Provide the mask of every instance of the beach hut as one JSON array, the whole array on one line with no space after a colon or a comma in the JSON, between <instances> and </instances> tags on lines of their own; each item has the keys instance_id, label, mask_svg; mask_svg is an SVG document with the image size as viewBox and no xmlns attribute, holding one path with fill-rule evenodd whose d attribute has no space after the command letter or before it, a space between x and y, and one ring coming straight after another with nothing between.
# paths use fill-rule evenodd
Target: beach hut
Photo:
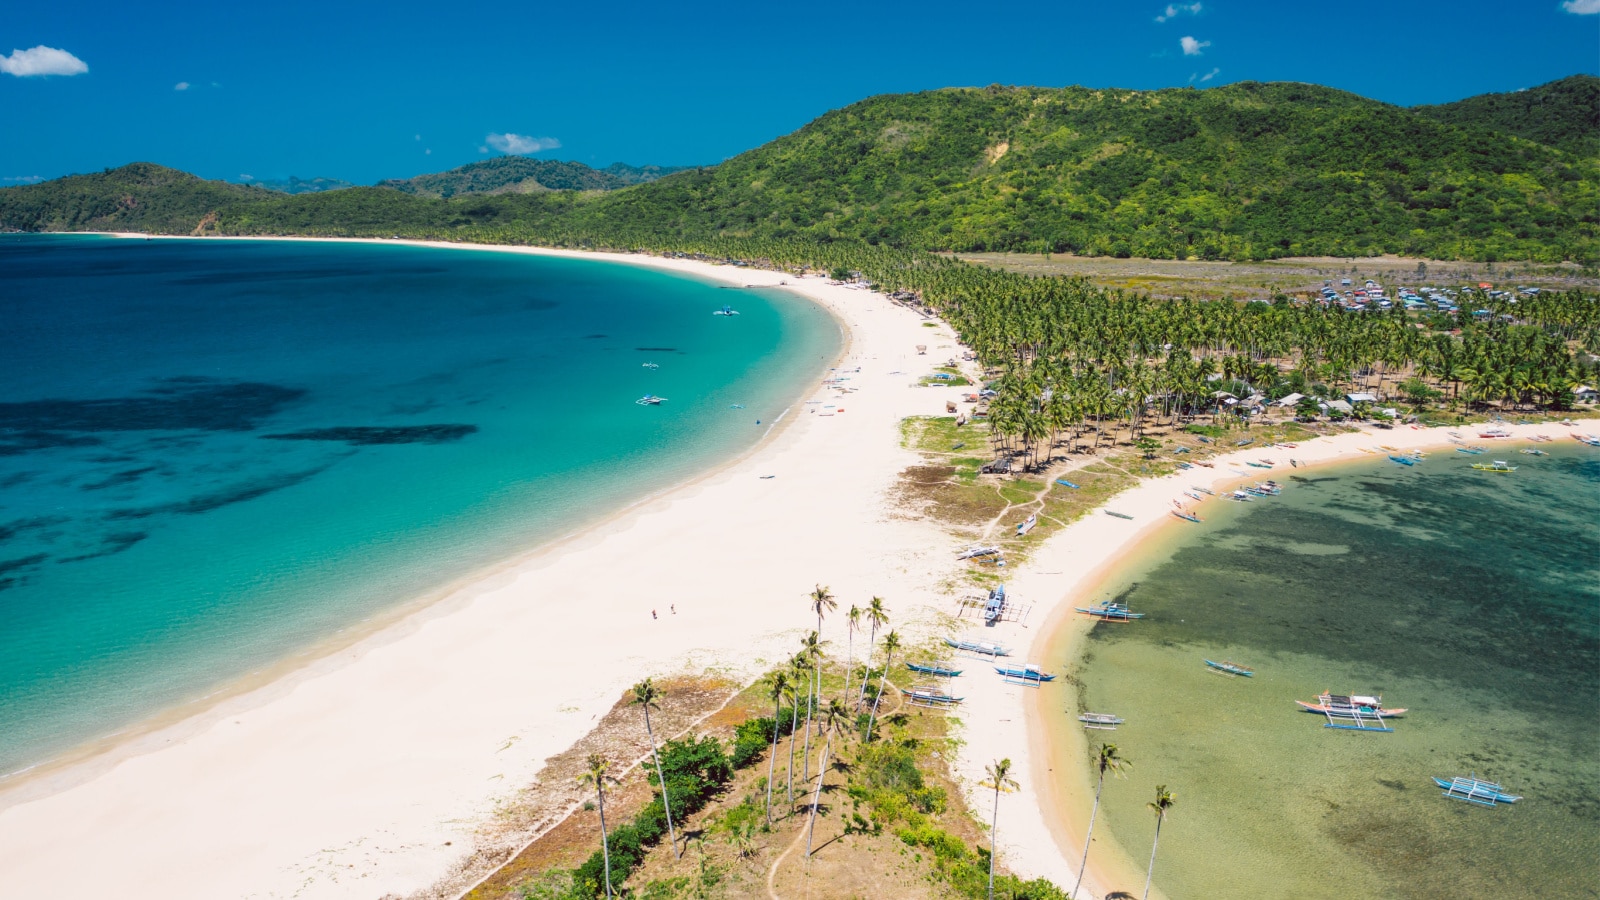
<instances>
[{"instance_id":1,"label":"beach hut","mask_svg":"<svg viewBox=\"0 0 1600 900\"><path fill-rule=\"evenodd\" d=\"M1329 410L1336 410L1345 414L1350 414L1353 410L1352 404L1343 400L1332 400L1326 402L1325 407Z\"/></svg>"},{"instance_id":2,"label":"beach hut","mask_svg":"<svg viewBox=\"0 0 1600 900\"><path fill-rule=\"evenodd\" d=\"M1600 397L1600 392L1593 387L1579 384L1572 389L1575 401L1582 403L1595 403Z\"/></svg>"},{"instance_id":3,"label":"beach hut","mask_svg":"<svg viewBox=\"0 0 1600 900\"><path fill-rule=\"evenodd\" d=\"M1292 393L1274 402L1277 406L1285 408L1291 408L1297 405L1300 400L1304 398L1304 395L1300 393Z\"/></svg>"},{"instance_id":4,"label":"beach hut","mask_svg":"<svg viewBox=\"0 0 1600 900\"><path fill-rule=\"evenodd\" d=\"M1357 403L1372 403L1376 402L1378 398L1374 394L1362 392L1355 392L1346 395L1345 400L1352 406Z\"/></svg>"}]
</instances>

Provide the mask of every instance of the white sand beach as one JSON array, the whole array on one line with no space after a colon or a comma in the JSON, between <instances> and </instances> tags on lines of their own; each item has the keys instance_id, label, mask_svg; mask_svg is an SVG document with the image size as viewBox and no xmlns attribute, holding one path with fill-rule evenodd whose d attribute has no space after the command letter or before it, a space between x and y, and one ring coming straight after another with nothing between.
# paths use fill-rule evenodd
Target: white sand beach
<instances>
[{"instance_id":1,"label":"white sand beach","mask_svg":"<svg viewBox=\"0 0 1600 900\"><path fill-rule=\"evenodd\" d=\"M39 899L80 896L83 880L61 876L90 866L124 898L373 898L410 893L435 881L471 850L474 830L493 817L497 803L534 779L543 761L582 737L628 685L645 676L713 670L750 678L788 654L813 623L804 601L815 583L828 584L844 606L885 596L900 629L924 636L954 601L940 585L958 571L949 534L930 523L895 516L887 498L898 473L919 458L900 447L900 419L941 413L958 389L917 387L915 378L958 350L952 332L866 291L764 271L627 255L580 254L733 282L788 287L828 308L849 333L836 384L811 384L768 438L744 457L449 591L384 629L233 693L205 713L141 733L91 758L19 781L0 792L0 897ZM1092 789L1085 772L1050 772L1037 725L1041 716L1060 713L1059 694L1008 687L982 675L969 680L959 770L975 786L986 763L1005 755L1014 759L1022 791L1002 798L999 845L1007 866L1071 887ZM1030 627L1006 623L982 636L1014 646L1020 660L1039 650L1071 600L1139 542L1170 522L1169 501L1200 473L1149 480L1112 501L1131 521L1092 514L1054 536L1007 580L1014 595L1038 601ZM1309 464L1357 455L1360 446L1424 447L1444 442L1443 432L1404 429L1317 439L1292 451L1255 448L1233 456L1267 456ZM1110 837L1102 832L1088 881L1095 896L1142 876L1142 866L1108 850ZM845 623L835 615L822 636L842 649ZM1221 459L1205 476L1220 482L1235 478ZM974 790L973 809L987 820L989 796ZM1566 428L1514 428L1565 437Z\"/></svg>"}]
</instances>

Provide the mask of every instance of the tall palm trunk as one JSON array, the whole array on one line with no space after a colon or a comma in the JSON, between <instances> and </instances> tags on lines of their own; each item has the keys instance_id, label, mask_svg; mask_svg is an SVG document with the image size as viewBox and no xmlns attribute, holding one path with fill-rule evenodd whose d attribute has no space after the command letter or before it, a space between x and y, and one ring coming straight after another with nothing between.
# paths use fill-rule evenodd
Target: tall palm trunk
<instances>
[{"instance_id":1,"label":"tall palm trunk","mask_svg":"<svg viewBox=\"0 0 1600 900\"><path fill-rule=\"evenodd\" d=\"M1158 823L1152 847L1152 851L1147 872L1147 879L1143 894L1143 900L1148 900L1149 892L1153 875L1153 867L1156 856L1156 851L1158 846L1161 827L1164 820L1164 816L1158 818Z\"/></svg>"},{"instance_id":2,"label":"tall palm trunk","mask_svg":"<svg viewBox=\"0 0 1600 900\"><path fill-rule=\"evenodd\" d=\"M775 765L779 732L779 718L781 711L781 694L775 698L774 730L769 761L769 776L767 780L766 801L766 822L770 829L771 823L772 784L775 774Z\"/></svg>"},{"instance_id":3,"label":"tall palm trunk","mask_svg":"<svg viewBox=\"0 0 1600 900\"><path fill-rule=\"evenodd\" d=\"M857 713L863 701L870 675L870 665L871 655L875 646L875 637L877 625L874 620L869 637L869 642L864 661L864 671L860 689L856 694L854 709Z\"/></svg>"},{"instance_id":4,"label":"tall palm trunk","mask_svg":"<svg viewBox=\"0 0 1600 900\"><path fill-rule=\"evenodd\" d=\"M886 661L883 673L880 679L880 684L872 706L866 735L870 738L878 709L887 679L887 674L892 664L892 649L886 655Z\"/></svg>"},{"instance_id":5,"label":"tall palm trunk","mask_svg":"<svg viewBox=\"0 0 1600 900\"><path fill-rule=\"evenodd\" d=\"M798 723L799 698L796 693L793 698L795 702L792 708L791 731L789 745L789 761L787 769L787 790L788 802L792 810L794 800L793 781L794 754L797 738L796 734Z\"/></svg>"},{"instance_id":6,"label":"tall palm trunk","mask_svg":"<svg viewBox=\"0 0 1600 900\"><path fill-rule=\"evenodd\" d=\"M599 820L602 833L602 842L604 873L604 883L608 899L614 895L610 875L608 836L604 812L604 797L603 786L597 782L597 789Z\"/></svg>"},{"instance_id":7,"label":"tall palm trunk","mask_svg":"<svg viewBox=\"0 0 1600 900\"><path fill-rule=\"evenodd\" d=\"M811 806L807 837L806 858L809 859L812 853L815 822L820 802L820 793L825 779L827 762L831 747L832 734L830 733L823 746L822 761L819 772Z\"/></svg>"},{"instance_id":8,"label":"tall palm trunk","mask_svg":"<svg viewBox=\"0 0 1600 900\"><path fill-rule=\"evenodd\" d=\"M1001 786L998 778L995 784L994 808L992 816L990 857L988 877L988 900L993 900L994 894L993 884L994 880L995 861L997 854L996 840L997 836L998 802Z\"/></svg>"},{"instance_id":9,"label":"tall palm trunk","mask_svg":"<svg viewBox=\"0 0 1600 900\"><path fill-rule=\"evenodd\" d=\"M1083 880L1094 826L1104 784L1105 773L1103 768L1100 773L1091 817L1086 834L1086 839L1084 851L1077 880L1069 894L1069 898L1075 898Z\"/></svg>"},{"instance_id":10,"label":"tall palm trunk","mask_svg":"<svg viewBox=\"0 0 1600 900\"><path fill-rule=\"evenodd\" d=\"M662 794L663 807L675 857L681 859L681 853L676 842L675 831L671 815L667 787L656 744L653 737L653 730L649 712L649 705L644 704L644 715L653 758L661 788Z\"/></svg>"}]
</instances>

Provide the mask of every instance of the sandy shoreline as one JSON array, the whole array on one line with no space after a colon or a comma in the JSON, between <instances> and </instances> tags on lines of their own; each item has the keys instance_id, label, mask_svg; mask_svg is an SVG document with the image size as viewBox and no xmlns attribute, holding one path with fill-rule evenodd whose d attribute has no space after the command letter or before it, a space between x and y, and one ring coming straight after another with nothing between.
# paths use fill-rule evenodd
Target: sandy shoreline
<instances>
[{"instance_id":1,"label":"sandy shoreline","mask_svg":"<svg viewBox=\"0 0 1600 900\"><path fill-rule=\"evenodd\" d=\"M94 857L97 871L116 873L121 895L137 898L376 897L419 890L449 872L502 801L536 778L544 760L574 744L628 685L644 676L712 671L746 679L786 656L811 624L804 597L816 582L829 585L844 607L883 595L910 642L929 635L954 607L947 582L957 572L950 535L934 523L894 516L888 498L899 472L921 458L900 446L899 422L908 415L938 415L960 389L916 387L915 378L957 351L952 331L867 292L768 271L646 256L404 241L370 242L560 256L653 267L737 285L783 286L827 308L846 333L838 385L814 384L763 440L736 460L397 612L385 621L312 650L236 689L200 714L154 723L109 751L0 789L0 897L75 897L82 889L62 876ZM1285 476L1290 456L1307 465L1361 457L1358 447L1422 448L1445 443L1445 430L1399 430L1319 438L1292 450L1253 447L1216 460L1216 468L1145 480L1110 502L1132 522L1094 513L1059 531L1006 578L1011 595L1038 602L1032 622L964 632L1013 647L1015 661L1040 660L1060 628L1085 633L1089 623L1069 610L1166 526L1185 526L1166 511L1186 486ZM1035 691L1005 686L976 662L967 681L957 773L972 787L994 758L1012 757L1022 790L1002 799L998 842L1004 863L1024 875L1073 885L1093 788L1084 767L1056 773L1042 722L1068 704L1064 686ZM1144 872L1101 829L1085 884L1096 898L1112 887L1137 888ZM1278 469L1229 472L1228 460L1277 459ZM842 615L823 628L836 650L846 642ZM1512 431L1566 437L1568 428L1514 426ZM986 819L991 795L973 789L972 809Z\"/></svg>"},{"instance_id":2,"label":"sandy shoreline","mask_svg":"<svg viewBox=\"0 0 1600 900\"><path fill-rule=\"evenodd\" d=\"M1506 426L1510 438L1482 440L1473 426L1383 430L1369 429L1301 442L1296 449L1256 445L1213 458L1214 469L1198 468L1144 480L1055 534L1035 551L1029 564L1007 575L1008 594L1024 602L1036 601L1031 623L968 628L970 636L1010 647L1014 662L1058 663L1062 647L1075 659L1094 621L1073 611L1073 606L1091 599L1138 554L1160 547L1160 536L1189 525L1168 514L1174 499L1194 505L1182 492L1193 484L1217 490L1343 462L1384 459L1380 445L1409 450L1453 451L1448 433L1455 429L1471 444L1487 445L1504 455L1538 434L1569 441L1571 433L1593 431L1586 425L1573 430L1555 424ZM1086 764L1059 771L1052 761L1063 754L1087 761L1092 738L1083 730L1072 732L1067 747L1056 747L1046 721L1075 707L1073 688L1060 682L1038 689L1003 686L997 678L981 678L969 684L962 713L967 743L959 758L963 777L975 785L992 759L1009 756L1027 776L1018 794L1003 800L999 844L1003 859L1069 889L1075 881L1093 798L1094 781ZM1133 858L1098 824L1080 897L1103 897L1111 890L1142 890L1145 860ZM1246 468L1245 460L1274 460L1276 469ZM1130 521L1100 514L1107 507L1135 517ZM969 667L988 675L987 665L975 662ZM1211 498L1198 511L1205 517L1205 506L1225 502Z\"/></svg>"},{"instance_id":3,"label":"sandy shoreline","mask_svg":"<svg viewBox=\"0 0 1600 900\"><path fill-rule=\"evenodd\" d=\"M750 678L788 653L808 626L804 595L818 582L829 584L845 604L889 597L897 627L916 627L938 603L947 541L932 525L891 519L885 497L899 471L917 458L899 446L899 421L906 415L938 413L957 390L915 386L933 359L916 355L917 343L953 355L956 341L946 325L925 329L921 317L866 292L768 271L652 257L442 244L452 249L556 255L653 267L732 284L786 287L828 309L848 335L838 385L811 384L781 425L742 457L486 575L377 632L185 719L125 740L111 752L13 785L0 794L0 895L36 898L75 896L81 890L67 878L88 854L128 897L368 897L408 893L433 883L472 849L473 835L503 800L534 780L545 759L572 745L630 684L646 675L709 671ZM828 622L824 638L843 644L843 620Z\"/></svg>"}]
</instances>

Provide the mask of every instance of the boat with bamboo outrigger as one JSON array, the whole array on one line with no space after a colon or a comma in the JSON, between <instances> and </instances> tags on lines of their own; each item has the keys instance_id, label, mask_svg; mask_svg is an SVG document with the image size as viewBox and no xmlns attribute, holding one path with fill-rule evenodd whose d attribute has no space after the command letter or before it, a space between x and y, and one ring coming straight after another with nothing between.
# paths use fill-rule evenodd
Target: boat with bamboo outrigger
<instances>
[{"instance_id":1,"label":"boat with bamboo outrigger","mask_svg":"<svg viewBox=\"0 0 1600 900\"><path fill-rule=\"evenodd\" d=\"M964 697L957 697L942 692L924 689L907 689L903 693L909 703L914 706L919 706L927 708L945 708L959 704L964 701Z\"/></svg>"},{"instance_id":2,"label":"boat with bamboo outrigger","mask_svg":"<svg viewBox=\"0 0 1600 900\"><path fill-rule=\"evenodd\" d=\"M905 667L912 672L948 678L961 676L962 670L950 668L935 664L921 664L906 662Z\"/></svg>"},{"instance_id":3,"label":"boat with bamboo outrigger","mask_svg":"<svg viewBox=\"0 0 1600 900\"><path fill-rule=\"evenodd\" d=\"M1387 725L1386 720L1403 716L1408 710L1404 708L1386 708L1381 706L1381 696L1357 695L1341 695L1323 692L1314 704L1298 700L1294 702L1305 711L1323 715L1328 720L1324 727L1347 730L1382 732L1392 732L1393 728Z\"/></svg>"},{"instance_id":4,"label":"boat with bamboo outrigger","mask_svg":"<svg viewBox=\"0 0 1600 900\"><path fill-rule=\"evenodd\" d=\"M1126 622L1142 618L1145 614L1131 612L1126 605L1113 600L1108 600L1089 608L1075 607L1076 611L1104 621Z\"/></svg>"},{"instance_id":5,"label":"boat with bamboo outrigger","mask_svg":"<svg viewBox=\"0 0 1600 900\"><path fill-rule=\"evenodd\" d=\"M1170 511L1172 515L1183 520L1195 523L1202 523L1203 521L1200 517L1193 513L1186 510L1175 509Z\"/></svg>"},{"instance_id":6,"label":"boat with bamboo outrigger","mask_svg":"<svg viewBox=\"0 0 1600 900\"><path fill-rule=\"evenodd\" d=\"M1119 725L1125 723L1124 719L1113 714L1087 712L1078 716L1078 720L1082 723L1086 729L1099 730L1115 730Z\"/></svg>"},{"instance_id":7,"label":"boat with bamboo outrigger","mask_svg":"<svg viewBox=\"0 0 1600 900\"><path fill-rule=\"evenodd\" d=\"M1001 645L989 642L946 638L944 643L958 651L993 658L1010 655L1010 650Z\"/></svg>"},{"instance_id":8,"label":"boat with bamboo outrigger","mask_svg":"<svg viewBox=\"0 0 1600 900\"><path fill-rule=\"evenodd\" d=\"M1044 683L1053 681L1056 675L1044 672L1040 666L1031 663L1018 666L995 666L995 671L1000 674L1007 683L1022 684L1028 686L1038 686Z\"/></svg>"},{"instance_id":9,"label":"boat with bamboo outrigger","mask_svg":"<svg viewBox=\"0 0 1600 900\"><path fill-rule=\"evenodd\" d=\"M1501 460L1494 460L1489 463L1473 463L1470 467L1476 470L1493 472L1508 473L1517 471L1518 467L1509 465L1507 461Z\"/></svg>"},{"instance_id":10,"label":"boat with bamboo outrigger","mask_svg":"<svg viewBox=\"0 0 1600 900\"><path fill-rule=\"evenodd\" d=\"M1203 663L1213 671L1222 674L1245 677L1253 677L1254 673L1252 669L1230 661L1215 661L1205 658Z\"/></svg>"},{"instance_id":11,"label":"boat with bamboo outrigger","mask_svg":"<svg viewBox=\"0 0 1600 900\"><path fill-rule=\"evenodd\" d=\"M661 404L667 398L657 396L652 394L647 394L633 402L638 405L645 406L656 406Z\"/></svg>"},{"instance_id":12,"label":"boat with bamboo outrigger","mask_svg":"<svg viewBox=\"0 0 1600 900\"><path fill-rule=\"evenodd\" d=\"M1471 776L1457 776L1449 780L1434 776L1433 780L1443 790L1443 796L1488 807L1514 803L1523 798L1519 795L1506 794L1500 784L1477 779L1474 772Z\"/></svg>"}]
</instances>

